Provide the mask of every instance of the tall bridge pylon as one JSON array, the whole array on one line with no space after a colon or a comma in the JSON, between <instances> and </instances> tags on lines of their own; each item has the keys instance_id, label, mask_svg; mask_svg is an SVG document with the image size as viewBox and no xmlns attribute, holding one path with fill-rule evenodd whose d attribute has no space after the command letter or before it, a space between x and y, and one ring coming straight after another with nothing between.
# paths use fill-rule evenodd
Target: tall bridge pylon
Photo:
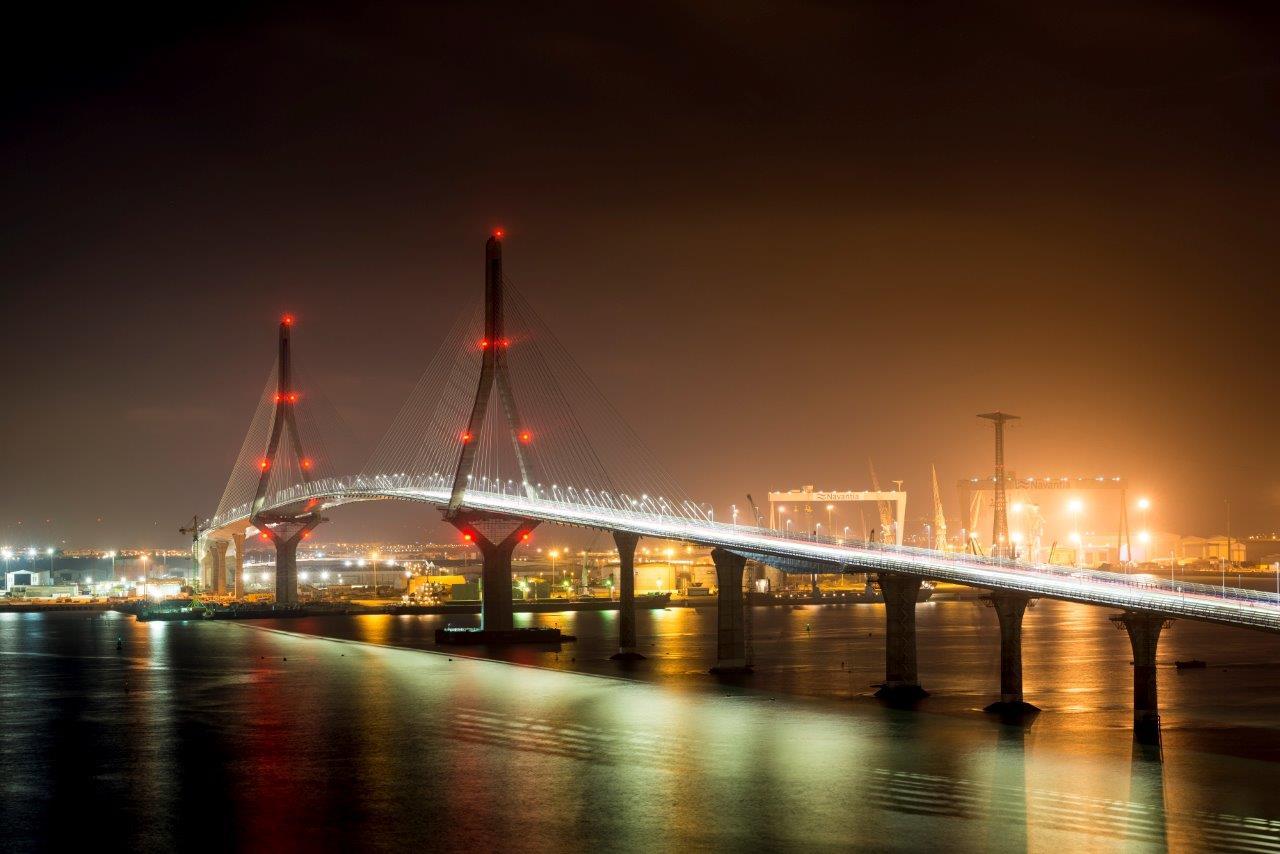
<instances>
[{"instance_id":1,"label":"tall bridge pylon","mask_svg":"<svg viewBox=\"0 0 1280 854\"><path fill-rule=\"evenodd\" d=\"M485 257L484 334L478 345L482 351L481 368L475 396L466 428L459 437L461 448L454 474L447 514L451 518L459 512L473 469L480 434L495 384L499 394L521 480L521 490L534 501L538 497L531 459L532 432L521 422L512 387L506 354L512 343L505 330L501 231L495 231L486 242Z\"/></svg>"}]
</instances>

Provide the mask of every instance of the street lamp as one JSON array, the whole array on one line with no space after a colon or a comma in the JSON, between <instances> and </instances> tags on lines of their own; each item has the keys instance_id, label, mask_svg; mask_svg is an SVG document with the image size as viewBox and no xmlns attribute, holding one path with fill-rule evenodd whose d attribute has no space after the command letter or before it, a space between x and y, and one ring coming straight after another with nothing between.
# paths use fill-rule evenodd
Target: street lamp
<instances>
[{"instance_id":1,"label":"street lamp","mask_svg":"<svg viewBox=\"0 0 1280 854\"><path fill-rule=\"evenodd\" d=\"M55 553L55 549L49 546L46 550L46 554L49 558L50 572L50 580L52 583L52 578L54 567L54 562L53 558Z\"/></svg>"},{"instance_id":2,"label":"street lamp","mask_svg":"<svg viewBox=\"0 0 1280 854\"><path fill-rule=\"evenodd\" d=\"M834 504L826 504L826 508L828 515L828 530L834 530L833 521L832 517L834 509Z\"/></svg>"},{"instance_id":3,"label":"street lamp","mask_svg":"<svg viewBox=\"0 0 1280 854\"><path fill-rule=\"evenodd\" d=\"M143 599L147 598L148 593L147 586L147 563L149 559L145 553L140 556L140 561L142 565L142 577L140 578L143 588Z\"/></svg>"},{"instance_id":4,"label":"street lamp","mask_svg":"<svg viewBox=\"0 0 1280 854\"><path fill-rule=\"evenodd\" d=\"M551 560L552 583L555 583L557 571L556 568L556 561L560 554L560 552L556 549L551 549L548 554Z\"/></svg>"}]
</instances>

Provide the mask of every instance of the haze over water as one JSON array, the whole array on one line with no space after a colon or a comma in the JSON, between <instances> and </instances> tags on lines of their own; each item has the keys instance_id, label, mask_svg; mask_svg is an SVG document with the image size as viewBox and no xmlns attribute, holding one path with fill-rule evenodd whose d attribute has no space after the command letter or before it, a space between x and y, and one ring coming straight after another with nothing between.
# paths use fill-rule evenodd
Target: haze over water
<instances>
[{"instance_id":1,"label":"haze over water","mask_svg":"<svg viewBox=\"0 0 1280 854\"><path fill-rule=\"evenodd\" d=\"M1280 849L1280 643L1269 635L1177 622L1162 641L1160 662L1200 656L1211 664L1204 672L1160 671L1165 728L1163 763L1132 746L1129 645L1100 609L1041 601L1026 616L1025 653L1027 698L1046 709L1029 727L1003 725L980 712L997 687L995 615L977 602L931 602L919 608L921 679L934 694L918 710L888 710L868 695L882 668L883 612L877 605L754 609L756 674L727 683L712 678L714 608L640 611L639 632L646 661L626 668L607 660L615 642L615 613L517 615L518 620L560 625L580 639L556 652L523 648L506 653L514 664L428 651L435 626L470 618L384 615L249 622L140 623L117 614L0 615L0 765L6 769L0 823L18 850L53 849L76 838L85 823L114 828L101 847L142 850L239 844L254 849L468 847L495 850L785 847L919 850L945 843L951 850L1103 850Z\"/></svg>"}]
</instances>

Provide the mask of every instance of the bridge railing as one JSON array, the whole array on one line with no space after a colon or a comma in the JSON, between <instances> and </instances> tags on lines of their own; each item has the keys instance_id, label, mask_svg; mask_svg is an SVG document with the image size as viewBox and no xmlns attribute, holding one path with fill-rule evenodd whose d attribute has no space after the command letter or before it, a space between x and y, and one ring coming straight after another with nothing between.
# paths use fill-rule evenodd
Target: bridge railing
<instances>
[{"instance_id":1,"label":"bridge railing","mask_svg":"<svg viewBox=\"0 0 1280 854\"><path fill-rule=\"evenodd\" d=\"M1002 573L1018 573L1030 586L1036 577L1100 584L1124 588L1137 598L1145 591L1161 594L1160 605L1167 610L1169 594L1212 598L1235 603L1273 608L1280 604L1280 596L1267 592L1173 580L1151 576L1022 561L999 557L949 554L927 549L715 521L712 512L689 501L677 502L662 496L634 496L572 486L537 484L527 492L524 484L481 477L466 492L470 501L512 514L545 512L552 517L570 520L588 510L594 523L604 526L612 523L622 530L639 523L659 522L673 539L732 541L748 534L773 543L806 543L834 549L828 560L864 569L892 570L906 564L931 568L937 577L948 576L947 567L992 570ZM284 507L319 497L339 504L343 499L405 497L441 505L447 502L452 484L443 474L419 475L399 473L382 475L355 475L322 479L281 490L269 499L268 507ZM205 524L214 529L249 516L248 504L226 511ZM795 557L813 559L811 554L797 553ZM856 548L857 555L839 553Z\"/></svg>"}]
</instances>

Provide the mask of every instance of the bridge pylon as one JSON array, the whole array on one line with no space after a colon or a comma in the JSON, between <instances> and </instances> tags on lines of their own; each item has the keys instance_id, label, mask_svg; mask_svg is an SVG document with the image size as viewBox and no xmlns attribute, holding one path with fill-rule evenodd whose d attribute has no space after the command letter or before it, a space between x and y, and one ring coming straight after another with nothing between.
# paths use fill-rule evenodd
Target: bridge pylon
<instances>
[{"instance_id":1,"label":"bridge pylon","mask_svg":"<svg viewBox=\"0 0 1280 854\"><path fill-rule=\"evenodd\" d=\"M481 367L475 395L466 428L459 436L460 448L448 504L443 510L444 519L461 531L465 540L477 546L483 558L481 608L482 629L486 632L510 632L513 628L512 554L515 548L527 540L538 521L508 515L470 511L462 507L468 483L471 478L481 434L495 385L501 402L524 494L535 501L538 497L532 459L532 433L521 420L512 388L507 356L511 343L505 327L502 263L502 233L499 229L490 236L485 247L484 335L476 344L481 352Z\"/></svg>"},{"instance_id":2,"label":"bridge pylon","mask_svg":"<svg viewBox=\"0 0 1280 854\"><path fill-rule=\"evenodd\" d=\"M282 441L288 442L297 462L299 476L303 483L310 483L314 462L306 453L297 427L296 408L300 395L293 383L290 341L290 331L294 323L293 315L286 314L280 320L276 381L270 435L265 453L258 463L259 475L252 505L250 520L263 537L273 543L276 551L275 600L277 604L296 604L298 600L296 553L298 544L317 526L326 520L307 505L299 512L265 512L272 472L280 457Z\"/></svg>"},{"instance_id":3,"label":"bridge pylon","mask_svg":"<svg viewBox=\"0 0 1280 854\"><path fill-rule=\"evenodd\" d=\"M511 384L506 355L512 343L506 332L504 313L504 290L502 270L502 231L495 231L486 243L485 270L484 333L477 345L481 350L481 368L475 397L466 429L459 435L460 449L449 501L445 514L447 519L460 511L469 478L472 474L479 440L493 390L496 385L509 431L523 490L527 497L536 500L538 496L532 458L532 434L521 421Z\"/></svg>"}]
</instances>

